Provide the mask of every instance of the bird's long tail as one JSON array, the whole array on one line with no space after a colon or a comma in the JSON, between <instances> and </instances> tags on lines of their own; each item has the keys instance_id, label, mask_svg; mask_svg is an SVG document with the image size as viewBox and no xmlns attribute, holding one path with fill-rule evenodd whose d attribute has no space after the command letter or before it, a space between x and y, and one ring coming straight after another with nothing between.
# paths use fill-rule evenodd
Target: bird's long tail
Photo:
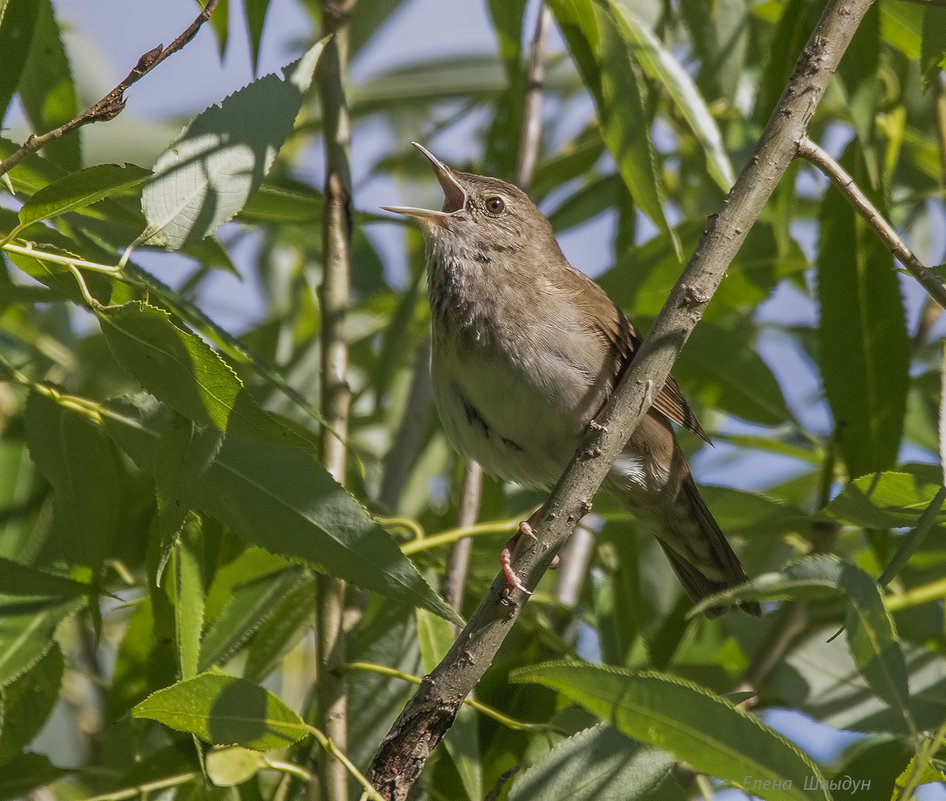
<instances>
[{"instance_id":1,"label":"bird's long tail","mask_svg":"<svg viewBox=\"0 0 946 801\"><path fill-rule=\"evenodd\" d=\"M695 483L687 471L672 509L654 521L658 539L679 579L690 597L695 601L745 582L747 575L737 556L706 505ZM739 605L744 611L757 616L762 614L757 602L745 602ZM707 608L707 616L714 617L729 611L726 606Z\"/></svg>"}]
</instances>

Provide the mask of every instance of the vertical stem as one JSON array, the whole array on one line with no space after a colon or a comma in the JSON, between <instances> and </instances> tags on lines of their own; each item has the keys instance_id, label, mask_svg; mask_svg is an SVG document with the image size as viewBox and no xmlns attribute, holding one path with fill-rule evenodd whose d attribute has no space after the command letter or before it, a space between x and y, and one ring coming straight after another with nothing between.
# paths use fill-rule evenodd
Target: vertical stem
<instances>
[{"instance_id":1,"label":"vertical stem","mask_svg":"<svg viewBox=\"0 0 946 801\"><path fill-rule=\"evenodd\" d=\"M535 30L531 42L527 78L527 87L523 118L523 123L518 160L517 184L526 190L532 179L540 147L542 122L541 111L544 89L544 72L545 43L551 18L551 12L546 2L542 2L539 7Z\"/></svg>"},{"instance_id":2,"label":"vertical stem","mask_svg":"<svg viewBox=\"0 0 946 801\"><path fill-rule=\"evenodd\" d=\"M348 352L344 329L350 294L351 184L349 163L350 125L343 78L347 62L348 24L355 0L320 0L324 33L334 35L322 54L316 75L325 134L325 204L323 222L323 278L319 293L323 325L321 347L321 410L327 424L322 431L321 456L326 468L342 484L345 479L347 456L345 438L347 434L350 404L350 390L347 383ZM345 656L343 620L345 605L345 582L334 577L319 574L316 583L316 617L318 726L339 751L347 751L347 700L344 675L341 669ZM318 783L320 801L348 801L348 774L343 764L322 748L319 752Z\"/></svg>"},{"instance_id":3,"label":"vertical stem","mask_svg":"<svg viewBox=\"0 0 946 801\"><path fill-rule=\"evenodd\" d=\"M459 611L462 605L463 594L472 546L472 537L464 537L453 545L448 555L443 586L445 601ZM458 526L462 528L473 525L478 517L481 499L483 475L481 466L477 462L470 460L467 465L463 477L460 502L457 518Z\"/></svg>"}]
</instances>

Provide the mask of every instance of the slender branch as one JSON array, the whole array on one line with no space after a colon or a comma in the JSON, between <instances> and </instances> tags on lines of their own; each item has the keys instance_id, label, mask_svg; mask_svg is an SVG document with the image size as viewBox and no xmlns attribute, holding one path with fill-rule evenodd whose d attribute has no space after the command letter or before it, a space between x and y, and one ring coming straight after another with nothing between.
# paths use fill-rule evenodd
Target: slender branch
<instances>
[{"instance_id":1,"label":"slender branch","mask_svg":"<svg viewBox=\"0 0 946 801\"><path fill-rule=\"evenodd\" d=\"M328 737L316 727L306 726L307 730L311 733L326 754L334 758L333 762L345 769L346 774L350 773L362 787L364 791L362 798L367 798L373 801L385 801L370 784L364 776L332 739ZM315 783L310 783L311 788Z\"/></svg>"},{"instance_id":2,"label":"slender branch","mask_svg":"<svg viewBox=\"0 0 946 801\"><path fill-rule=\"evenodd\" d=\"M472 537L466 536L454 543L450 550L446 563L443 584L444 599L455 609L461 609L472 547ZM466 466L461 487L460 502L457 517L458 528L467 528L475 524L478 519L482 494L483 472L478 462L470 460Z\"/></svg>"},{"instance_id":3,"label":"slender branch","mask_svg":"<svg viewBox=\"0 0 946 801\"><path fill-rule=\"evenodd\" d=\"M867 221L895 256L926 290L929 295L946 309L946 286L919 260L844 168L819 146L806 136L799 142L798 155L809 161L821 170L835 185L850 203Z\"/></svg>"},{"instance_id":4,"label":"slender branch","mask_svg":"<svg viewBox=\"0 0 946 801\"><path fill-rule=\"evenodd\" d=\"M32 134L22 146L0 164L0 177L29 156L54 141L83 126L91 123L111 120L124 110L125 102L124 94L126 90L155 68L167 58L188 44L214 12L220 0L209 0L203 10L191 24L166 49L160 44L142 55L135 66L120 83L82 114L61 126L42 135Z\"/></svg>"},{"instance_id":5,"label":"slender branch","mask_svg":"<svg viewBox=\"0 0 946 801\"><path fill-rule=\"evenodd\" d=\"M551 724L541 723L531 723L518 720L502 713L490 706L471 698L465 698L462 703L512 730L545 733L565 733L563 730ZM346 671L364 671L399 679L412 684L421 685L423 678L380 664L364 662L351 662L344 666Z\"/></svg>"},{"instance_id":6,"label":"slender branch","mask_svg":"<svg viewBox=\"0 0 946 801\"><path fill-rule=\"evenodd\" d=\"M591 500L614 461L669 374L672 365L768 199L797 152L798 145L842 55L871 4L870 0L835 0L829 3L804 49L752 156L718 214L712 216L694 253L627 372L565 472L549 499L532 522L540 536L536 542L523 537L515 555L517 571L527 587L533 589L580 518L590 509ZM504 575L500 573L450 650L406 706L383 741L371 769L372 781L386 799L404 800L433 750L451 725L461 702L485 671L522 610L525 599L521 593L511 593Z\"/></svg>"},{"instance_id":7,"label":"slender branch","mask_svg":"<svg viewBox=\"0 0 946 801\"><path fill-rule=\"evenodd\" d=\"M344 325L350 301L352 214L349 156L350 146L350 124L344 80L348 57L348 23L355 3L336 0L320 0L324 32L332 35L320 59L316 75L325 135L325 204L323 220L323 276L319 294L322 322L321 357L321 407L327 426L322 433L322 457L324 465L340 483L344 483L347 464L347 440L351 395L347 381L348 353ZM318 762L318 787L310 785L310 797L317 795L320 801L347 801L350 766L338 755L348 751L348 721L346 683L343 671L345 644L344 620L346 589L345 581L320 573L316 578L316 640L318 659L317 693L319 726L331 748L324 744Z\"/></svg>"},{"instance_id":8,"label":"slender branch","mask_svg":"<svg viewBox=\"0 0 946 801\"><path fill-rule=\"evenodd\" d=\"M84 801L123 801L130 798L146 798L151 794L187 783L195 782L202 777L199 772L188 772L125 788L107 793L86 798Z\"/></svg>"},{"instance_id":9,"label":"slender branch","mask_svg":"<svg viewBox=\"0 0 946 801\"><path fill-rule=\"evenodd\" d=\"M547 34L551 19L551 12L546 2L542 2L539 7L534 34L531 42L527 78L527 88L524 109L522 131L518 160L517 183L522 189L527 189L532 180L540 147L542 123L541 109L544 92L545 66L545 50Z\"/></svg>"}]
</instances>

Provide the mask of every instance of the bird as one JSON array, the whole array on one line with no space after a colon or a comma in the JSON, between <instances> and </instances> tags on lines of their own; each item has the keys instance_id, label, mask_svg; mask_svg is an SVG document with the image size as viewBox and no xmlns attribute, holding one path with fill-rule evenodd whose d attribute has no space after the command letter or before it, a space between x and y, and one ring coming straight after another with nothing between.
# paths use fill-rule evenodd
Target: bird
<instances>
[{"instance_id":1,"label":"bird","mask_svg":"<svg viewBox=\"0 0 946 801\"><path fill-rule=\"evenodd\" d=\"M640 345L642 336L600 285L567 262L550 223L523 190L500 179L468 173L449 167L421 144L413 143L431 165L445 200L441 210L386 205L382 209L418 220L424 237L431 322L431 379L436 406L448 441L465 459L477 461L493 477L545 490L555 485ZM675 380L670 376L611 467L603 485L639 520L652 529L684 589L694 602L747 581L746 571L703 500L675 434L674 424L710 441ZM510 584L527 592L509 563L512 539L504 551L503 566ZM713 606L704 611L712 618L728 610L727 606ZM757 603L745 602L740 607L751 614L761 614ZM528 520L519 530L534 537Z\"/></svg>"}]
</instances>

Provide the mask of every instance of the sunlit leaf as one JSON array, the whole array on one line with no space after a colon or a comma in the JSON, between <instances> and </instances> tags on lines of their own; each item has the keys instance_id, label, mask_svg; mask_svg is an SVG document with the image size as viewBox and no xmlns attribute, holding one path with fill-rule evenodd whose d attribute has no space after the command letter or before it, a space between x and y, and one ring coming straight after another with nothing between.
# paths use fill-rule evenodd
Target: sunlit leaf
<instances>
[{"instance_id":1,"label":"sunlit leaf","mask_svg":"<svg viewBox=\"0 0 946 801\"><path fill-rule=\"evenodd\" d=\"M77 94L59 23L56 19L50 0L36 0L39 12L30 50L18 87L18 93L34 130L41 132L53 130L73 119L79 113ZM73 133L48 142L44 150L48 156L69 169L79 169L81 162L79 134Z\"/></svg>"},{"instance_id":2,"label":"sunlit leaf","mask_svg":"<svg viewBox=\"0 0 946 801\"><path fill-rule=\"evenodd\" d=\"M670 755L657 749L643 747L609 725L602 723L573 735L559 743L515 780L509 795L510 801L633 801L649 797L654 788L668 775L675 762Z\"/></svg>"},{"instance_id":3,"label":"sunlit leaf","mask_svg":"<svg viewBox=\"0 0 946 801\"><path fill-rule=\"evenodd\" d=\"M311 48L302 58L285 68L281 77L271 73L228 97L220 105L208 108L194 119L155 164L153 177L146 184L142 198L142 209L149 225L143 237L146 243L177 250L189 242L198 241L234 216L261 184L276 155L292 128L324 45L323 40ZM254 125L245 125L248 118L254 119Z\"/></svg>"},{"instance_id":4,"label":"sunlit leaf","mask_svg":"<svg viewBox=\"0 0 946 801\"><path fill-rule=\"evenodd\" d=\"M768 800L830 798L824 791L803 789L805 779L820 778L818 766L792 743L754 717L704 689L672 676L579 663L547 663L514 671L513 680L540 684L561 693L632 738L663 749L686 761L694 768L752 792L764 789Z\"/></svg>"},{"instance_id":5,"label":"sunlit leaf","mask_svg":"<svg viewBox=\"0 0 946 801\"><path fill-rule=\"evenodd\" d=\"M151 172L135 165L101 164L71 173L37 191L21 208L19 214L21 225L26 225L42 219L48 219L64 213L89 206L113 194L132 189L142 184L150 176Z\"/></svg>"},{"instance_id":6,"label":"sunlit leaf","mask_svg":"<svg viewBox=\"0 0 946 801\"><path fill-rule=\"evenodd\" d=\"M822 207L818 260L819 340L819 360L826 394L838 432L841 450L851 476L892 468L896 461L906 406L910 350L901 292L890 253L864 219L856 213L836 189L828 188ZM849 169L856 154L853 144L849 149L850 158L841 159ZM852 174L864 181L866 171L855 169Z\"/></svg>"},{"instance_id":7,"label":"sunlit leaf","mask_svg":"<svg viewBox=\"0 0 946 801\"><path fill-rule=\"evenodd\" d=\"M720 131L704 99L688 74L679 62L663 45L646 24L621 2L610 0L609 5L620 30L631 45L633 53L646 74L657 82L675 104L687 122L703 149L707 162L708 172L723 192L728 192L735 181L735 174L722 142Z\"/></svg>"},{"instance_id":8,"label":"sunlit leaf","mask_svg":"<svg viewBox=\"0 0 946 801\"><path fill-rule=\"evenodd\" d=\"M283 748L307 736L308 732L301 718L272 693L253 683L240 678L219 673L205 673L153 693L133 708L134 717L156 720L175 730L190 733L209 743L220 745L237 745L257 750L266 750Z\"/></svg>"}]
</instances>

